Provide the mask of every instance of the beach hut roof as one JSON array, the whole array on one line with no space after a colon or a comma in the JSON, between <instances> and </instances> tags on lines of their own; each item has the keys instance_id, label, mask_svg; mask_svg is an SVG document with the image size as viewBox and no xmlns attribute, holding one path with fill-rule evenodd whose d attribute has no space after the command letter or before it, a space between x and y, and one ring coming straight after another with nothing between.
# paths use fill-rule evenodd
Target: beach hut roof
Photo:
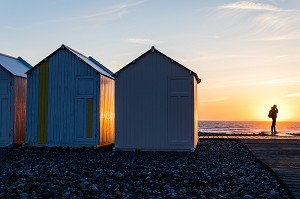
<instances>
[{"instance_id":1,"label":"beach hut roof","mask_svg":"<svg viewBox=\"0 0 300 199\"><path fill-rule=\"evenodd\" d=\"M27 71L32 68L32 66L20 57L16 58L11 56L0 53L0 65L3 67L12 74L16 76L25 77L26 77L26 71Z\"/></svg>"},{"instance_id":2,"label":"beach hut roof","mask_svg":"<svg viewBox=\"0 0 300 199\"><path fill-rule=\"evenodd\" d=\"M93 58L91 56L87 57L73 49L63 44L62 44L60 48L55 51L45 58L44 60L46 59L56 52L60 49L66 49L68 50L75 55L81 60L85 62L87 64L93 68L101 74L112 79L114 79L113 74L114 73L105 67L100 63ZM34 67L28 71L27 72L34 69L36 67ZM42 61L37 64L36 65L36 66L40 64Z\"/></svg>"},{"instance_id":3,"label":"beach hut roof","mask_svg":"<svg viewBox=\"0 0 300 199\"><path fill-rule=\"evenodd\" d=\"M132 64L133 64L138 61L138 60L144 56L148 55L146 54L157 52L171 60L172 62L176 63L187 70L191 72L195 77L197 81L198 84L199 82L200 84L201 80L198 76L197 73L194 72L189 69L181 64L177 62L171 58L164 54L158 50L153 46L152 46L150 50L147 51L143 54L130 63L125 66L115 73L114 76L118 73L125 69Z\"/></svg>"}]
</instances>

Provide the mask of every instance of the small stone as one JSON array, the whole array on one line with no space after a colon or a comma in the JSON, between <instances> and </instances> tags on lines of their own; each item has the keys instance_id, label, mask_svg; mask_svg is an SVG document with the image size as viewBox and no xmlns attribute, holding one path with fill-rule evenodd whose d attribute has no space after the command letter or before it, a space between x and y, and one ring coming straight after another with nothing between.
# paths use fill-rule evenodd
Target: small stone
<instances>
[{"instance_id":1,"label":"small stone","mask_svg":"<svg viewBox=\"0 0 300 199\"><path fill-rule=\"evenodd\" d=\"M26 179L24 178L20 178L21 183L22 182L26 182Z\"/></svg>"},{"instance_id":2,"label":"small stone","mask_svg":"<svg viewBox=\"0 0 300 199\"><path fill-rule=\"evenodd\" d=\"M174 173L174 178L179 178L181 176L176 173L175 175Z\"/></svg>"},{"instance_id":3,"label":"small stone","mask_svg":"<svg viewBox=\"0 0 300 199\"><path fill-rule=\"evenodd\" d=\"M32 191L31 196L31 198L34 198L36 195L36 191Z\"/></svg>"},{"instance_id":4,"label":"small stone","mask_svg":"<svg viewBox=\"0 0 300 199\"><path fill-rule=\"evenodd\" d=\"M279 193L274 190L271 190L270 193L271 197L275 199L278 199L279 197Z\"/></svg>"},{"instance_id":5,"label":"small stone","mask_svg":"<svg viewBox=\"0 0 300 199\"><path fill-rule=\"evenodd\" d=\"M67 192L73 192L74 190L74 189L69 187L64 191Z\"/></svg>"},{"instance_id":6,"label":"small stone","mask_svg":"<svg viewBox=\"0 0 300 199\"><path fill-rule=\"evenodd\" d=\"M79 184L80 189L81 188L83 189L90 183L86 181Z\"/></svg>"},{"instance_id":7,"label":"small stone","mask_svg":"<svg viewBox=\"0 0 300 199\"><path fill-rule=\"evenodd\" d=\"M195 164L191 164L190 167L192 168L196 168L196 165Z\"/></svg>"},{"instance_id":8,"label":"small stone","mask_svg":"<svg viewBox=\"0 0 300 199\"><path fill-rule=\"evenodd\" d=\"M24 199L28 199L28 194L24 192L23 191L20 195L20 198Z\"/></svg>"},{"instance_id":9,"label":"small stone","mask_svg":"<svg viewBox=\"0 0 300 199\"><path fill-rule=\"evenodd\" d=\"M169 190L170 188L170 186L169 185L165 185L164 188L164 189Z\"/></svg>"},{"instance_id":10,"label":"small stone","mask_svg":"<svg viewBox=\"0 0 300 199\"><path fill-rule=\"evenodd\" d=\"M122 193L120 191L116 191L116 195L120 197L121 195L122 197Z\"/></svg>"},{"instance_id":11,"label":"small stone","mask_svg":"<svg viewBox=\"0 0 300 199\"><path fill-rule=\"evenodd\" d=\"M144 192L142 191L144 190L142 186L141 186L136 189L136 193L140 192Z\"/></svg>"},{"instance_id":12,"label":"small stone","mask_svg":"<svg viewBox=\"0 0 300 199\"><path fill-rule=\"evenodd\" d=\"M273 196L275 194L275 190L274 189L270 191L270 195Z\"/></svg>"},{"instance_id":13,"label":"small stone","mask_svg":"<svg viewBox=\"0 0 300 199\"><path fill-rule=\"evenodd\" d=\"M63 195L66 197L69 197L71 193L67 191L65 192L64 193Z\"/></svg>"},{"instance_id":14,"label":"small stone","mask_svg":"<svg viewBox=\"0 0 300 199\"><path fill-rule=\"evenodd\" d=\"M83 178L81 178L80 177L79 182L85 182L87 180Z\"/></svg>"},{"instance_id":15,"label":"small stone","mask_svg":"<svg viewBox=\"0 0 300 199\"><path fill-rule=\"evenodd\" d=\"M253 197L251 195L247 194L242 198L245 199L252 199Z\"/></svg>"},{"instance_id":16,"label":"small stone","mask_svg":"<svg viewBox=\"0 0 300 199\"><path fill-rule=\"evenodd\" d=\"M25 183L21 183L19 184L18 184L17 188L18 188L22 189L26 184Z\"/></svg>"},{"instance_id":17,"label":"small stone","mask_svg":"<svg viewBox=\"0 0 300 199\"><path fill-rule=\"evenodd\" d=\"M98 192L99 190L96 185L92 185L91 188L93 192Z\"/></svg>"},{"instance_id":18,"label":"small stone","mask_svg":"<svg viewBox=\"0 0 300 199\"><path fill-rule=\"evenodd\" d=\"M116 173L116 178L123 178L125 176L121 173Z\"/></svg>"},{"instance_id":19,"label":"small stone","mask_svg":"<svg viewBox=\"0 0 300 199\"><path fill-rule=\"evenodd\" d=\"M181 193L186 193L187 192L185 187L181 187L180 190Z\"/></svg>"},{"instance_id":20,"label":"small stone","mask_svg":"<svg viewBox=\"0 0 300 199\"><path fill-rule=\"evenodd\" d=\"M267 176L263 176L263 179L268 180L270 178Z\"/></svg>"}]
</instances>

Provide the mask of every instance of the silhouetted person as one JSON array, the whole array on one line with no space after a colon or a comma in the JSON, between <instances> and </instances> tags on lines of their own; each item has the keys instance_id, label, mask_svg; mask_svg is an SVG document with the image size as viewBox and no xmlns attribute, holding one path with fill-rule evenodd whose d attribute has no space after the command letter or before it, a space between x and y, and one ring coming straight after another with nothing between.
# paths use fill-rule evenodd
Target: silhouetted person
<instances>
[{"instance_id":1,"label":"silhouetted person","mask_svg":"<svg viewBox=\"0 0 300 199\"><path fill-rule=\"evenodd\" d=\"M277 133L276 128L276 120L278 111L277 106L278 105L273 105L275 106L271 107L271 109L269 113L272 119L271 131L272 135Z\"/></svg>"}]
</instances>

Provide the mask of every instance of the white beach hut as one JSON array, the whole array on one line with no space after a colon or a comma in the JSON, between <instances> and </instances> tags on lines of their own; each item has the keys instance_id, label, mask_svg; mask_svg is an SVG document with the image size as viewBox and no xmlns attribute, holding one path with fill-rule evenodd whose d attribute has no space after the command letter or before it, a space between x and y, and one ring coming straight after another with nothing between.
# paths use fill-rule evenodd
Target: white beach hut
<instances>
[{"instance_id":1,"label":"white beach hut","mask_svg":"<svg viewBox=\"0 0 300 199\"><path fill-rule=\"evenodd\" d=\"M159 51L152 47L151 49L115 73L115 115L116 129L115 146L114 150L134 150L157 151L194 151L198 142L197 92L197 84L201 81L198 77L196 73L190 70Z\"/></svg>"},{"instance_id":2,"label":"white beach hut","mask_svg":"<svg viewBox=\"0 0 300 199\"><path fill-rule=\"evenodd\" d=\"M27 72L28 76L27 112L26 129L26 144L38 146L102 146L114 143L114 79L112 76L112 72L91 57L87 57L65 45L63 45L48 56Z\"/></svg>"},{"instance_id":3,"label":"white beach hut","mask_svg":"<svg viewBox=\"0 0 300 199\"><path fill-rule=\"evenodd\" d=\"M23 144L25 141L25 128L26 106L26 91L27 77L25 72L33 67L30 65L20 57L16 58L4 54L0 54L0 146L5 146L13 144Z\"/></svg>"}]
</instances>

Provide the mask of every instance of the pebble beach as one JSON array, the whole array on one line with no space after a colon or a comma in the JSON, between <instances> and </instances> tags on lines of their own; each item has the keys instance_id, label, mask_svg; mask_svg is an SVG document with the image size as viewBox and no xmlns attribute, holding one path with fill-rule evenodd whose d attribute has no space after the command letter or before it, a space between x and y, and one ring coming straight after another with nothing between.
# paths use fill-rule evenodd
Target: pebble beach
<instances>
[{"instance_id":1,"label":"pebble beach","mask_svg":"<svg viewBox=\"0 0 300 199\"><path fill-rule=\"evenodd\" d=\"M241 141L233 140L201 140L195 152L120 152L112 153L112 148L83 148L73 149L60 147L48 148L0 148L0 198L246 198L289 198L286 191L270 170L261 165Z\"/></svg>"}]
</instances>

